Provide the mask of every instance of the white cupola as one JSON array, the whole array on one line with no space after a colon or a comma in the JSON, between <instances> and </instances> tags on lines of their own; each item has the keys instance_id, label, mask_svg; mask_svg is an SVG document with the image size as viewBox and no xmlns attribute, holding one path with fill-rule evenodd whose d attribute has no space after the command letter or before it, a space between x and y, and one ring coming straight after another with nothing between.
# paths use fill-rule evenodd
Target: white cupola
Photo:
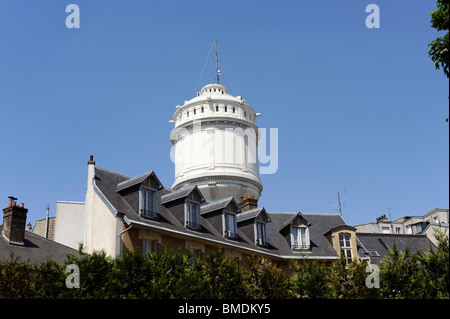
<instances>
[{"instance_id":1,"label":"white cupola","mask_svg":"<svg viewBox=\"0 0 450 319\"><path fill-rule=\"evenodd\" d=\"M177 107L173 120L174 128L170 134L170 138L174 146L175 174L175 181L172 187L175 190L186 186L197 185L204 196L208 201L222 199L232 195L238 203L241 197L252 196L258 200L263 188L259 177L257 152L258 134L258 128L255 124L256 117L260 115L239 96L233 96L227 93L225 86L218 84L208 84L201 89L194 98Z\"/></svg>"}]
</instances>

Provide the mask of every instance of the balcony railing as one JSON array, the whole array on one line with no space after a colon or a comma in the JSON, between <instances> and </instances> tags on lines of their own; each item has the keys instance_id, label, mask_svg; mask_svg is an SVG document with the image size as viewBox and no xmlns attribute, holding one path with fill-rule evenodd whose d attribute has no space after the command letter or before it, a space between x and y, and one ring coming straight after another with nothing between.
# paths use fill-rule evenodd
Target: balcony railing
<instances>
[{"instance_id":1,"label":"balcony railing","mask_svg":"<svg viewBox=\"0 0 450 319\"><path fill-rule=\"evenodd\" d=\"M238 238L238 234L230 231L225 231L224 236L229 239L236 239Z\"/></svg>"},{"instance_id":2,"label":"balcony railing","mask_svg":"<svg viewBox=\"0 0 450 319\"><path fill-rule=\"evenodd\" d=\"M298 250L302 251L306 250L310 250L310 245L298 244L296 243L292 245L292 249L294 250Z\"/></svg>"},{"instance_id":3,"label":"balcony railing","mask_svg":"<svg viewBox=\"0 0 450 319\"><path fill-rule=\"evenodd\" d=\"M148 219L156 220L158 216L158 213L151 210L149 210L141 209L141 216L145 218L150 218Z\"/></svg>"},{"instance_id":4,"label":"balcony railing","mask_svg":"<svg viewBox=\"0 0 450 319\"><path fill-rule=\"evenodd\" d=\"M193 230L199 230L201 228L201 224L196 222L190 221L188 221L190 220L186 221L186 227Z\"/></svg>"}]
</instances>

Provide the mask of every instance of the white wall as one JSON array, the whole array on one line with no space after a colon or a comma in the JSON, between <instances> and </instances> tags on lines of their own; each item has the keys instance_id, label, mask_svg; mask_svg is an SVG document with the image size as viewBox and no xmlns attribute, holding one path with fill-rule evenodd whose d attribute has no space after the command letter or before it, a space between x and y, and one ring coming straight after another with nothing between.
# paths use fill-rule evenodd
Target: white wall
<instances>
[{"instance_id":1,"label":"white wall","mask_svg":"<svg viewBox=\"0 0 450 319\"><path fill-rule=\"evenodd\" d=\"M57 201L56 206L55 228L54 237L54 241L75 249L78 249L80 243L84 243L85 233L85 229L84 225L85 221L85 202Z\"/></svg>"}]
</instances>

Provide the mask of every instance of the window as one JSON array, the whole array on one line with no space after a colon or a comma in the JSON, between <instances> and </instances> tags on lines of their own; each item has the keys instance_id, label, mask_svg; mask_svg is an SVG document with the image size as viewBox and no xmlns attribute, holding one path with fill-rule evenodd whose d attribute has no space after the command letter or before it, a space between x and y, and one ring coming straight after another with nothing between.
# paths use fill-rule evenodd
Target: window
<instances>
[{"instance_id":1,"label":"window","mask_svg":"<svg viewBox=\"0 0 450 319\"><path fill-rule=\"evenodd\" d=\"M157 218L157 213L156 194L156 190L144 189L142 191L141 213L142 216L154 219Z\"/></svg>"},{"instance_id":2,"label":"window","mask_svg":"<svg viewBox=\"0 0 450 319\"><path fill-rule=\"evenodd\" d=\"M220 111L219 110L219 106L217 104L216 106L216 112Z\"/></svg>"},{"instance_id":3,"label":"window","mask_svg":"<svg viewBox=\"0 0 450 319\"><path fill-rule=\"evenodd\" d=\"M193 110L194 114L195 116L196 114L196 109Z\"/></svg>"},{"instance_id":4,"label":"window","mask_svg":"<svg viewBox=\"0 0 450 319\"><path fill-rule=\"evenodd\" d=\"M368 251L370 255L370 256L374 257L378 257L380 256L378 252L375 250L370 250Z\"/></svg>"},{"instance_id":5,"label":"window","mask_svg":"<svg viewBox=\"0 0 450 319\"><path fill-rule=\"evenodd\" d=\"M234 112L235 114L235 110L236 110L234 106L232 109L233 114Z\"/></svg>"},{"instance_id":6,"label":"window","mask_svg":"<svg viewBox=\"0 0 450 319\"><path fill-rule=\"evenodd\" d=\"M406 226L406 233L408 234L412 234L412 232L411 225L407 225L409 226Z\"/></svg>"},{"instance_id":7,"label":"window","mask_svg":"<svg viewBox=\"0 0 450 319\"><path fill-rule=\"evenodd\" d=\"M199 203L188 199L186 203L186 216L185 214L186 227L191 229L196 230L200 229L201 226L200 221L200 210Z\"/></svg>"},{"instance_id":8,"label":"window","mask_svg":"<svg viewBox=\"0 0 450 319\"><path fill-rule=\"evenodd\" d=\"M201 112L204 113L204 107L201 107Z\"/></svg>"},{"instance_id":9,"label":"window","mask_svg":"<svg viewBox=\"0 0 450 319\"><path fill-rule=\"evenodd\" d=\"M246 119L247 115L246 111L244 111L244 112L244 116Z\"/></svg>"},{"instance_id":10,"label":"window","mask_svg":"<svg viewBox=\"0 0 450 319\"><path fill-rule=\"evenodd\" d=\"M189 112L188 110L186 114L187 116L188 118L189 116Z\"/></svg>"},{"instance_id":11,"label":"window","mask_svg":"<svg viewBox=\"0 0 450 319\"><path fill-rule=\"evenodd\" d=\"M306 226L300 226L292 225L291 228L291 235L293 240L291 243L292 245L292 249L297 250L301 250L308 249L310 248Z\"/></svg>"},{"instance_id":12,"label":"window","mask_svg":"<svg viewBox=\"0 0 450 319\"><path fill-rule=\"evenodd\" d=\"M227 105L224 106L224 111L227 112Z\"/></svg>"},{"instance_id":13,"label":"window","mask_svg":"<svg viewBox=\"0 0 450 319\"><path fill-rule=\"evenodd\" d=\"M396 234L400 234L401 230L401 228L400 227L396 227Z\"/></svg>"},{"instance_id":14,"label":"window","mask_svg":"<svg viewBox=\"0 0 450 319\"><path fill-rule=\"evenodd\" d=\"M258 220L256 222L256 244L259 246L266 246L267 244L266 227L266 223Z\"/></svg>"},{"instance_id":15,"label":"window","mask_svg":"<svg viewBox=\"0 0 450 319\"><path fill-rule=\"evenodd\" d=\"M142 250L144 255L150 253L156 253L157 251L157 240L142 240Z\"/></svg>"},{"instance_id":16,"label":"window","mask_svg":"<svg viewBox=\"0 0 450 319\"><path fill-rule=\"evenodd\" d=\"M225 211L224 214L225 223L224 224L224 236L228 238L236 239L238 237L237 234L236 214L230 211Z\"/></svg>"},{"instance_id":17,"label":"window","mask_svg":"<svg viewBox=\"0 0 450 319\"><path fill-rule=\"evenodd\" d=\"M435 223L439 223L439 217L438 216L434 216L433 219L433 220Z\"/></svg>"},{"instance_id":18,"label":"window","mask_svg":"<svg viewBox=\"0 0 450 319\"><path fill-rule=\"evenodd\" d=\"M382 233L390 233L389 228L390 227L382 227Z\"/></svg>"},{"instance_id":19,"label":"window","mask_svg":"<svg viewBox=\"0 0 450 319\"><path fill-rule=\"evenodd\" d=\"M343 257L346 259L347 263L351 263L352 261L351 243L350 238L352 237L348 234L339 234L339 240L341 252L341 257Z\"/></svg>"}]
</instances>

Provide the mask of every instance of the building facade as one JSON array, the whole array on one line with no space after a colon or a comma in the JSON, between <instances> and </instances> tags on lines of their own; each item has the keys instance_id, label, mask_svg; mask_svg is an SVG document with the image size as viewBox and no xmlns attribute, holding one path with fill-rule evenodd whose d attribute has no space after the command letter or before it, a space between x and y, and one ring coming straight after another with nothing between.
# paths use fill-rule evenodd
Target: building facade
<instances>
[{"instance_id":1,"label":"building facade","mask_svg":"<svg viewBox=\"0 0 450 319\"><path fill-rule=\"evenodd\" d=\"M357 237L357 228L347 225L339 214L323 214L300 212L269 212L257 205L263 188L259 177L257 156L258 130L254 120L259 116L240 96L229 95L224 85L212 84L204 86L196 97L177 107L172 121L174 128L170 134L175 162L175 181L171 188L164 187L153 170L134 177L125 175L96 165L92 154L88 163L86 196L84 202L57 201L55 224L55 240L76 250L81 242L88 253L103 249L108 255L117 256L128 250L157 253L164 247L185 252L191 251L193 255L202 258L219 247L225 255L243 261L252 255L260 255L276 263L289 272L291 260L316 260L331 262L342 257L349 261L360 261L371 262L372 258L386 254L378 246L379 240L375 242L371 238ZM433 245L424 234L415 239L408 239L414 249L423 250ZM393 241L385 241L384 250Z\"/></svg>"},{"instance_id":2,"label":"building facade","mask_svg":"<svg viewBox=\"0 0 450 319\"><path fill-rule=\"evenodd\" d=\"M435 229L448 234L449 222L449 210L447 209L434 208L422 216L405 216L392 221L391 221L384 215L379 217L376 222L370 222L357 225L355 227L358 233L389 234L396 234L417 235L424 234L436 245L436 240L434 235Z\"/></svg>"}]
</instances>

